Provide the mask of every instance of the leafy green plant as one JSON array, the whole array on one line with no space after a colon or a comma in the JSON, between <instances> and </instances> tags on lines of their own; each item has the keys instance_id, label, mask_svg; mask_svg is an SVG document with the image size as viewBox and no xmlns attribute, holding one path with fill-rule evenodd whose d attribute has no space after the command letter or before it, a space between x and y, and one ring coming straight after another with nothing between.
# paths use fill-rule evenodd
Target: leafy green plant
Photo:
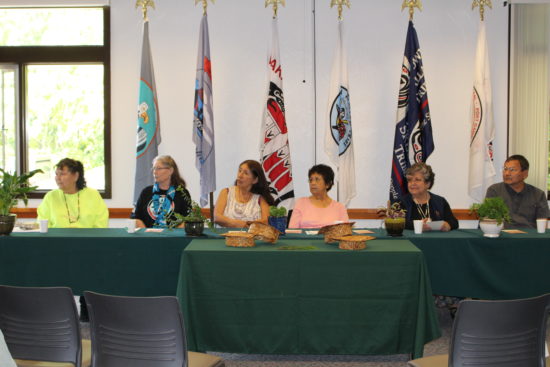
<instances>
[{"instance_id":1,"label":"leafy green plant","mask_svg":"<svg viewBox=\"0 0 550 367\"><path fill-rule=\"evenodd\" d=\"M172 213L172 216L167 221L168 228L172 229L177 227L183 223L188 222L202 222L206 223L209 228L214 230L214 226L213 222L204 215L200 206L197 202L191 199L188 193L182 186L178 186L175 190L181 192L185 199L191 203L191 209L188 214L184 216L178 213Z\"/></svg>"},{"instance_id":2,"label":"leafy green plant","mask_svg":"<svg viewBox=\"0 0 550 367\"><path fill-rule=\"evenodd\" d=\"M29 179L36 174L43 171L38 169L19 175L16 173L11 174L8 172L0 168L0 173L2 173L2 181L0 184L0 215L7 216L12 208L17 205L18 199L22 199L26 206L28 202L27 194L35 190L38 186L29 186Z\"/></svg>"},{"instance_id":3,"label":"leafy green plant","mask_svg":"<svg viewBox=\"0 0 550 367\"><path fill-rule=\"evenodd\" d=\"M406 209L402 208L400 203L398 202L391 203L389 200L386 207L381 207L376 211L379 216L391 219L396 219L405 218L406 214Z\"/></svg>"},{"instance_id":4,"label":"leafy green plant","mask_svg":"<svg viewBox=\"0 0 550 367\"><path fill-rule=\"evenodd\" d=\"M484 218L496 220L499 225L504 221L509 222L511 219L509 215L509 210L503 199L500 197L493 197L491 198L485 198L482 203L474 203L470 208L470 213L475 213L479 218L484 219Z\"/></svg>"},{"instance_id":5,"label":"leafy green plant","mask_svg":"<svg viewBox=\"0 0 550 367\"><path fill-rule=\"evenodd\" d=\"M184 222L204 222L208 220L208 218L207 217L203 215L202 210L198 203L192 200L192 204L191 209L188 215L184 216L178 213L174 213L172 214L176 217L178 224L176 225L178 225Z\"/></svg>"},{"instance_id":6,"label":"leafy green plant","mask_svg":"<svg viewBox=\"0 0 550 367\"><path fill-rule=\"evenodd\" d=\"M269 209L269 215L272 217L286 217L287 215L287 209L284 207L270 206Z\"/></svg>"}]
</instances>

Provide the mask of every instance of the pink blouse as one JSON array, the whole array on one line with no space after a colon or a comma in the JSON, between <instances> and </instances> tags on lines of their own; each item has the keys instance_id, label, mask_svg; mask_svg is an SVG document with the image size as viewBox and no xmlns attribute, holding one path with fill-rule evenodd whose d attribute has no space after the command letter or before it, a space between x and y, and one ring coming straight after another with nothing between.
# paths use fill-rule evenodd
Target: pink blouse
<instances>
[{"instance_id":1,"label":"pink blouse","mask_svg":"<svg viewBox=\"0 0 550 367\"><path fill-rule=\"evenodd\" d=\"M289 228L319 228L326 225L335 224L336 221L348 222L349 218L345 206L337 201L332 200L330 204L325 208L320 208L313 205L308 197L304 197L297 200L289 224Z\"/></svg>"}]
</instances>

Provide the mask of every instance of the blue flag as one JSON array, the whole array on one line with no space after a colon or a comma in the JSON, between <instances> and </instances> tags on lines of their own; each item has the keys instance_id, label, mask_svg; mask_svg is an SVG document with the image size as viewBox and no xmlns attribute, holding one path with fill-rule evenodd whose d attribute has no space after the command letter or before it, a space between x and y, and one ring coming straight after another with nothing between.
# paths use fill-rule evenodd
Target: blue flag
<instances>
[{"instance_id":1,"label":"blue flag","mask_svg":"<svg viewBox=\"0 0 550 367\"><path fill-rule=\"evenodd\" d=\"M394 142L391 177L390 194L390 201L397 201L408 192L405 174L406 169L416 162L425 162L434 149L430 114L429 110L427 90L425 80L419 43L413 23L409 21L402 69L398 102L397 119Z\"/></svg>"},{"instance_id":2,"label":"blue flag","mask_svg":"<svg viewBox=\"0 0 550 367\"><path fill-rule=\"evenodd\" d=\"M153 67L153 63L151 54L149 41L148 20L144 24L141 66L141 74L139 86L139 93L137 119L136 166L134 192L134 203L136 203L142 190L146 187L153 184L154 180L151 171L152 161L158 154L158 146L161 142L160 131L160 123Z\"/></svg>"},{"instance_id":3,"label":"blue flag","mask_svg":"<svg viewBox=\"0 0 550 367\"><path fill-rule=\"evenodd\" d=\"M200 198L200 205L204 207L208 202L208 194L216 190L215 146L214 133L213 99L212 86L212 74L207 16L206 13L201 20L196 73L194 111L193 134L193 140L196 146L196 167L200 173L200 185L201 189Z\"/></svg>"}]
</instances>

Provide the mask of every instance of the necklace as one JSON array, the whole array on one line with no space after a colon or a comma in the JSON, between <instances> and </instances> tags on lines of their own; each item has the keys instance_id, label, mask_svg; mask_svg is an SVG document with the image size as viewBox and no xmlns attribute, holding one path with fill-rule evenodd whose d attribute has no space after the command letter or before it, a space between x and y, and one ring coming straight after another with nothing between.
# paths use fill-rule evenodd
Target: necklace
<instances>
[{"instance_id":1,"label":"necklace","mask_svg":"<svg viewBox=\"0 0 550 367\"><path fill-rule=\"evenodd\" d=\"M65 193L63 193L64 197L64 200L68 217L69 223L73 224L74 223L78 222L80 213L79 191L77 193L78 213L77 211L76 219L74 216L71 216L68 206Z\"/></svg>"},{"instance_id":2,"label":"necklace","mask_svg":"<svg viewBox=\"0 0 550 367\"><path fill-rule=\"evenodd\" d=\"M244 204L246 205L253 195L251 192L247 192L247 193L246 197L239 187L237 187L237 202L240 204Z\"/></svg>"},{"instance_id":3,"label":"necklace","mask_svg":"<svg viewBox=\"0 0 550 367\"><path fill-rule=\"evenodd\" d=\"M429 194L428 194L426 202L426 210L424 211L421 204L415 199L414 200L415 204L416 202L417 209L423 220L424 219L428 219L428 221L430 221L430 217L429 202L430 197Z\"/></svg>"}]
</instances>

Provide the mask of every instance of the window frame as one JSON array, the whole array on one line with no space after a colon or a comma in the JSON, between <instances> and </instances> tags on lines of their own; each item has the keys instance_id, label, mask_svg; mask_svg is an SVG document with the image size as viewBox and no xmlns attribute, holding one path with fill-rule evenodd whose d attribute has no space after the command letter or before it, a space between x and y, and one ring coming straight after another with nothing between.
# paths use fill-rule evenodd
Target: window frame
<instances>
[{"instance_id":1,"label":"window frame","mask_svg":"<svg viewBox=\"0 0 550 367\"><path fill-rule=\"evenodd\" d=\"M105 189L99 191L103 198L112 198L111 151L111 70L110 60L111 56L110 47L110 6L74 6L70 8L98 8L103 9L103 45L79 46L0 46L0 64L14 64L17 68L17 101L19 114L16 118L16 153L17 158L16 166L18 172L25 172L29 170L28 163L26 113L26 74L25 69L28 64L85 63L99 63L103 64L104 104L104 148L105 170ZM29 195L30 198L41 198L50 190L37 190ZM61 6L58 8L69 8L69 6Z\"/></svg>"}]
</instances>

